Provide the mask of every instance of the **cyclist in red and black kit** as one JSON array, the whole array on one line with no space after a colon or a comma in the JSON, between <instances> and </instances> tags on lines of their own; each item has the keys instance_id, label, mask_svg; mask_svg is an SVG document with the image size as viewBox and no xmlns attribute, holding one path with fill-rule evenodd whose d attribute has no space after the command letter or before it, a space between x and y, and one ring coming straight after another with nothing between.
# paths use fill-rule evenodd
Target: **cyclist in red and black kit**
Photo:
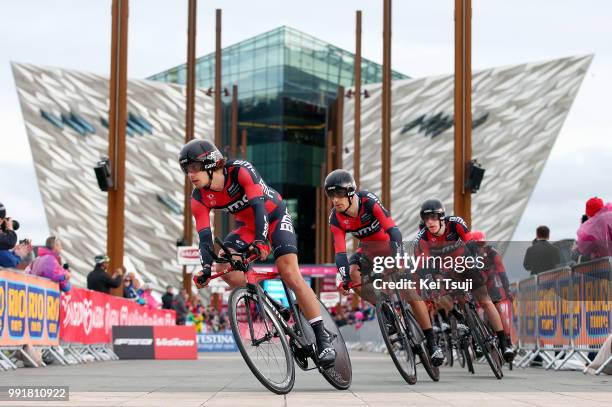
<instances>
[{"instance_id":1,"label":"cyclist in red and black kit","mask_svg":"<svg viewBox=\"0 0 612 407\"><path fill-rule=\"evenodd\" d=\"M297 241L291 217L280 194L266 184L252 165L244 160L226 160L214 144L203 139L194 139L185 144L180 153L179 160L181 167L194 186L191 202L191 208L198 232L202 271L194 275L194 282L198 288L205 287L212 274L212 269L217 273L225 271L229 265L214 263L207 248L213 249L213 242L210 224L210 209L225 209L236 217L237 228L225 238L224 243L232 252L248 252L256 254L260 260L265 260L270 253L269 241L272 247L272 253L281 278L295 294L301 309L315 331L318 358L322 367L328 368L334 365L336 355L324 326L317 297L300 274L297 253ZM226 274L222 277L231 288L243 286L247 283L244 273L237 271Z\"/></svg>"},{"instance_id":2,"label":"cyclist in red and black kit","mask_svg":"<svg viewBox=\"0 0 612 407\"><path fill-rule=\"evenodd\" d=\"M486 236L484 232L480 231L473 231L468 234L468 239L477 242L478 246L476 254L481 256L484 260L484 265L482 273L485 280L488 292L500 315L504 330L508 339L508 343L511 347L510 329L511 319L510 305L512 301L512 293L510 287L510 283L506 273L502 258L498 251L491 245L486 243Z\"/></svg>"},{"instance_id":3,"label":"cyclist in red and black kit","mask_svg":"<svg viewBox=\"0 0 612 407\"><path fill-rule=\"evenodd\" d=\"M415 254L426 257L433 256L456 258L462 256L472 256L477 252L478 244L468 237L469 230L464 220L457 216L445 216L445 210L441 201L437 199L428 199L421 206L420 215L423 227L417 234L415 241ZM486 282L479 269L473 268L460 273L453 270L445 270L453 278L460 280L472 280L471 292L485 313L497 336L505 359L509 361L514 357L514 351L510 345L502 324L501 318L487 291ZM453 311L453 301L450 295L440 298L439 303L444 309L440 311L441 316L446 319L445 313ZM455 315L460 319L462 315ZM468 328L462 325L463 330Z\"/></svg>"},{"instance_id":4,"label":"cyclist in red and black kit","mask_svg":"<svg viewBox=\"0 0 612 407\"><path fill-rule=\"evenodd\" d=\"M382 205L378 197L372 193L365 191L356 191L356 184L351 174L347 171L339 169L329 173L325 180L325 190L334 205L330 214L329 223L332 234L335 251L335 262L343 280L339 287L341 293L346 296L352 285L361 285L361 261L363 257L370 259L374 256L393 256L403 248L402 235L389 213ZM425 335L432 362L436 366L442 365L444 358L443 352L436 343L427 307L414 290L406 290L404 293L414 312L415 316ZM346 232L350 233L360 241L359 247L349 260L346 251ZM376 304L376 298L369 286L354 287L355 292L371 304Z\"/></svg>"}]
</instances>

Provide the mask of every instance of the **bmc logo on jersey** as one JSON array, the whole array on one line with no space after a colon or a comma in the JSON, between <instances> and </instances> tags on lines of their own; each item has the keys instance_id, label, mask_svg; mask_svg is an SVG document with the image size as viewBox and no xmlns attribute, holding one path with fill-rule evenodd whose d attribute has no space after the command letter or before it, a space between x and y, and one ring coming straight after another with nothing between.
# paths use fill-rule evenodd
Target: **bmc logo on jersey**
<instances>
[{"instance_id":1,"label":"bmc logo on jersey","mask_svg":"<svg viewBox=\"0 0 612 407\"><path fill-rule=\"evenodd\" d=\"M361 237L366 236L370 234L379 230L380 228L380 224L378 220L374 220L371 225L368 226L358 230L358 231L352 233L357 237Z\"/></svg>"},{"instance_id":2,"label":"bmc logo on jersey","mask_svg":"<svg viewBox=\"0 0 612 407\"><path fill-rule=\"evenodd\" d=\"M294 232L294 229L292 224L292 220L287 208L286 209L285 214L281 220L280 225L280 230L288 231L292 233Z\"/></svg>"},{"instance_id":3,"label":"bmc logo on jersey","mask_svg":"<svg viewBox=\"0 0 612 407\"><path fill-rule=\"evenodd\" d=\"M375 201L375 203L379 204L382 209L386 212L386 210L384 206L382 204L377 196L372 193L368 193L367 196L369 198Z\"/></svg>"},{"instance_id":4,"label":"bmc logo on jersey","mask_svg":"<svg viewBox=\"0 0 612 407\"><path fill-rule=\"evenodd\" d=\"M264 179L260 179L259 183L262 188L264 195L265 195L270 198L273 199L274 197L272 190L267 186L263 180Z\"/></svg>"},{"instance_id":5,"label":"bmc logo on jersey","mask_svg":"<svg viewBox=\"0 0 612 407\"><path fill-rule=\"evenodd\" d=\"M245 208L248 203L248 198L246 194L244 194L242 198L233 203L229 205L228 205L226 209L231 213L237 212Z\"/></svg>"},{"instance_id":6,"label":"bmc logo on jersey","mask_svg":"<svg viewBox=\"0 0 612 407\"><path fill-rule=\"evenodd\" d=\"M234 161L234 163L235 165L244 166L254 174L256 174L256 172L254 168L251 163L248 162L243 160L238 160Z\"/></svg>"},{"instance_id":7,"label":"bmc logo on jersey","mask_svg":"<svg viewBox=\"0 0 612 407\"><path fill-rule=\"evenodd\" d=\"M460 217L454 216L456 217L451 217L449 218L449 222L453 222L458 223L465 227L467 230L467 225L465 221Z\"/></svg>"}]
</instances>

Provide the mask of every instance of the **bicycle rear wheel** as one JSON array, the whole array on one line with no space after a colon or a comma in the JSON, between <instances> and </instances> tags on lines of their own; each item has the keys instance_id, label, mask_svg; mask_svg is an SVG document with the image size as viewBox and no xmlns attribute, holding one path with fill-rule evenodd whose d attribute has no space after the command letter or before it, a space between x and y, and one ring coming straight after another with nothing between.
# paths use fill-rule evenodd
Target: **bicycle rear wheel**
<instances>
[{"instance_id":1,"label":"bicycle rear wheel","mask_svg":"<svg viewBox=\"0 0 612 407\"><path fill-rule=\"evenodd\" d=\"M277 394L287 394L293 388L295 379L294 363L287 339L274 313L265 306L264 312L259 312L259 304L257 294L248 288L238 288L232 291L229 300L229 313L232 331L238 347L247 365L258 380L271 391Z\"/></svg>"},{"instance_id":2,"label":"bicycle rear wheel","mask_svg":"<svg viewBox=\"0 0 612 407\"><path fill-rule=\"evenodd\" d=\"M425 340L423 332L421 328L418 324L413 314L408 310L404 310L403 316L406 318L405 325L410 336L415 344L414 352L418 355L422 365L431 379L436 382L440 380L440 372L438 367L433 366L429 352L425 344Z\"/></svg>"},{"instance_id":3,"label":"bicycle rear wheel","mask_svg":"<svg viewBox=\"0 0 612 407\"><path fill-rule=\"evenodd\" d=\"M331 342L336 352L336 359L333 367L326 369L319 368L319 370L323 377L334 387L339 390L345 390L350 387L352 380L352 368L350 360L349 353L343 338L334 320L325 306L319 300L319 304L324 325L327 332L331 337ZM314 333L311 328L305 317L300 313L304 329L309 330L306 334L308 338L314 341Z\"/></svg>"},{"instance_id":4,"label":"bicycle rear wheel","mask_svg":"<svg viewBox=\"0 0 612 407\"><path fill-rule=\"evenodd\" d=\"M467 313L468 318L468 322L472 331L472 333L477 343L480 347L488 363L497 379L501 380L503 376L501 355L496 342L496 338L487 328L484 323L474 310L469 309Z\"/></svg>"},{"instance_id":5,"label":"bicycle rear wheel","mask_svg":"<svg viewBox=\"0 0 612 407\"><path fill-rule=\"evenodd\" d=\"M393 362L401 375L408 384L415 384L417 380L415 357L413 353L412 348L407 338L406 333L396 314L394 309L390 303L379 297L376 306L376 314L383 339ZM395 330L390 336L390 331Z\"/></svg>"}]
</instances>

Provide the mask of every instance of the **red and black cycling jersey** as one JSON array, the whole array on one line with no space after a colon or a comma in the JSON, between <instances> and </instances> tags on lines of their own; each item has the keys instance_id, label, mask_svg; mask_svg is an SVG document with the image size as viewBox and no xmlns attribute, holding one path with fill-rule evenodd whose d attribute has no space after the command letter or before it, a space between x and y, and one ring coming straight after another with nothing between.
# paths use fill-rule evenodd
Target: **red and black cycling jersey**
<instances>
[{"instance_id":1,"label":"red and black cycling jersey","mask_svg":"<svg viewBox=\"0 0 612 407\"><path fill-rule=\"evenodd\" d=\"M508 299L510 292L510 285L501 256L494 247L487 245L480 254L483 258L484 268L480 271L482 272L486 282L488 292L493 302L499 302Z\"/></svg>"},{"instance_id":2,"label":"red and black cycling jersey","mask_svg":"<svg viewBox=\"0 0 612 407\"><path fill-rule=\"evenodd\" d=\"M444 232L439 237L429 232L428 227L422 227L417 234L414 244L415 255L434 256L445 256L458 257L467 253L464 244L466 241L466 234L470 231L466 223L461 217L455 216L448 216L441 221L445 224Z\"/></svg>"},{"instance_id":3,"label":"red and black cycling jersey","mask_svg":"<svg viewBox=\"0 0 612 407\"><path fill-rule=\"evenodd\" d=\"M253 166L249 162L242 160L229 160L223 168L225 183L222 191L214 191L210 189L194 189L192 193L191 210L196 222L196 226L200 239L200 251L202 266L211 265L212 259L205 246L213 247L210 225L210 209L222 209L232 213L240 224L248 225L255 230L255 240L265 241L268 234L269 223L285 215L284 205L282 205L282 197L277 191L267 186Z\"/></svg>"},{"instance_id":4,"label":"red and black cycling jersey","mask_svg":"<svg viewBox=\"0 0 612 407\"><path fill-rule=\"evenodd\" d=\"M358 205L358 216L352 217L342 213L338 213L334 207L331 211L329 221L335 252L335 261L339 272L344 276L348 271L349 264L346 252L346 232L350 233L356 238L363 242L395 242L397 247L401 246L402 242L402 236L390 214L383 206L379 199L375 194L365 191L358 191L354 196L352 204Z\"/></svg>"}]
</instances>

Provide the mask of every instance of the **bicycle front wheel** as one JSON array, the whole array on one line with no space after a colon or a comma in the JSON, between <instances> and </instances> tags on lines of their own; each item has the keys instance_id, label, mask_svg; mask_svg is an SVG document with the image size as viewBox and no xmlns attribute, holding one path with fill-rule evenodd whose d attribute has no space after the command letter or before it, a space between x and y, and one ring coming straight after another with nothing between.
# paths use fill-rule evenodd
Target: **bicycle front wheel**
<instances>
[{"instance_id":1,"label":"bicycle front wheel","mask_svg":"<svg viewBox=\"0 0 612 407\"><path fill-rule=\"evenodd\" d=\"M232 331L238 347L247 365L258 380L271 391L277 394L287 394L293 387L295 380L294 363L287 339L274 313L267 307L261 312L257 294L248 288L238 288L231 292L229 300L229 313Z\"/></svg>"},{"instance_id":2,"label":"bicycle front wheel","mask_svg":"<svg viewBox=\"0 0 612 407\"><path fill-rule=\"evenodd\" d=\"M496 378L500 380L503 378L502 365L502 361L499 349L498 349L495 336L488 330L481 319L474 310L470 309L467 314L470 327L472 330L474 338L481 349Z\"/></svg>"},{"instance_id":3,"label":"bicycle front wheel","mask_svg":"<svg viewBox=\"0 0 612 407\"><path fill-rule=\"evenodd\" d=\"M376 306L376 315L383 339L393 362L401 375L408 384L415 384L417 380L415 357L413 353L412 348L407 338L406 332L399 320L391 304L379 297Z\"/></svg>"}]
</instances>

